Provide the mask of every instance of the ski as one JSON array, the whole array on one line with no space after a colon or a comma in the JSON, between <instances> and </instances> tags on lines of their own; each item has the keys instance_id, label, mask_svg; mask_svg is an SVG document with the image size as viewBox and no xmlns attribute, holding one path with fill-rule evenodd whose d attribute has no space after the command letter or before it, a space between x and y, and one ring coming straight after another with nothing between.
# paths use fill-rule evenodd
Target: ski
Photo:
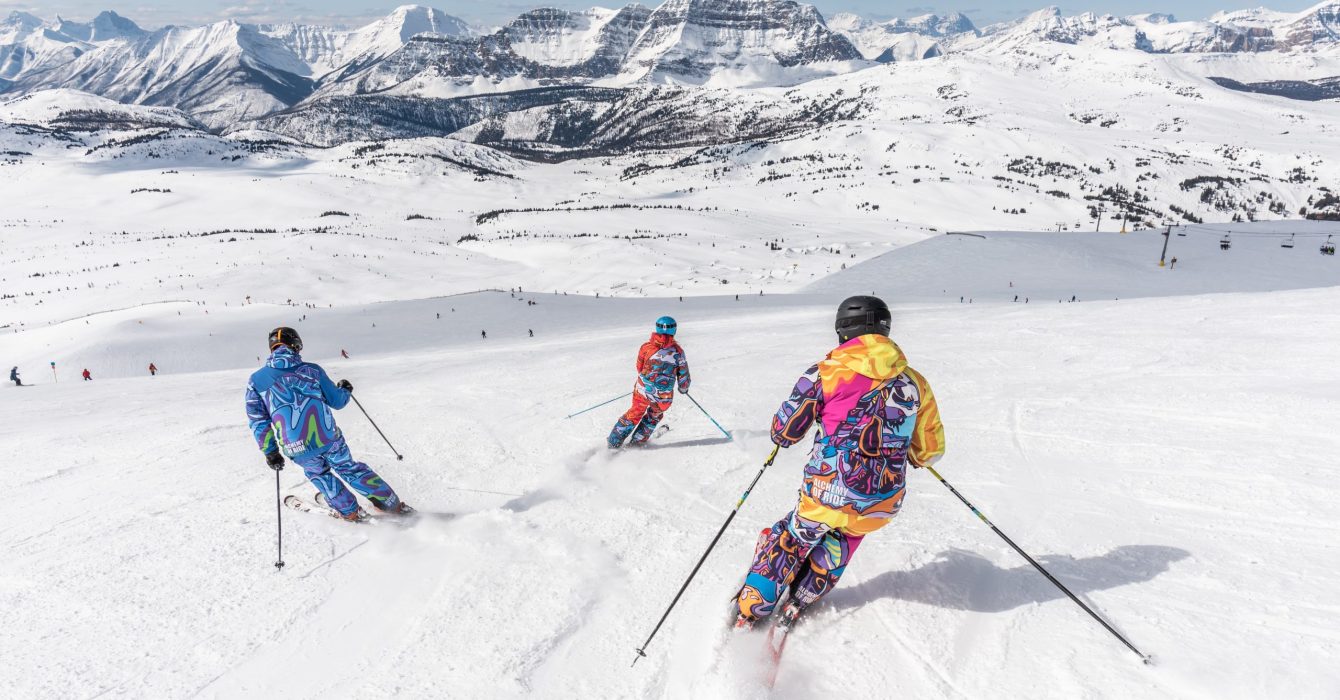
<instances>
[{"instance_id":1,"label":"ski","mask_svg":"<svg viewBox=\"0 0 1340 700\"><path fill-rule=\"evenodd\" d=\"M454 520L458 515L450 513L427 513L411 508L407 512L395 514L374 510L362 509L366 517L361 520L348 522L378 524L383 523L391 523L405 527L421 520L447 522ZM284 505L297 511L319 515L324 514L338 520L346 521L337 511L325 504L323 497L318 493L312 501L293 494L286 495L283 500Z\"/></svg>"},{"instance_id":2,"label":"ski","mask_svg":"<svg viewBox=\"0 0 1340 700\"><path fill-rule=\"evenodd\" d=\"M283 498L284 505L300 512L316 514L324 514L335 519L344 521L344 519L340 513L334 509L320 502L314 503L306 500L296 495L290 494ZM356 522L365 522L372 521L370 517Z\"/></svg>"},{"instance_id":3,"label":"ski","mask_svg":"<svg viewBox=\"0 0 1340 700\"><path fill-rule=\"evenodd\" d=\"M418 515L418 511L404 503L405 510L394 513L381 510L374 507L370 509L363 509L359 506L360 510L367 516L365 520L372 521L387 519L397 521L402 524L411 520ZM337 512L326 502L324 494L317 492L314 497L315 501L318 505L336 513L336 517L340 517Z\"/></svg>"},{"instance_id":4,"label":"ski","mask_svg":"<svg viewBox=\"0 0 1340 700\"><path fill-rule=\"evenodd\" d=\"M770 666L767 673L766 684L770 690L774 687L780 667L780 661L790 634L802 612L802 608L788 604L778 615L774 623L768 628L766 645L770 655Z\"/></svg>"}]
</instances>

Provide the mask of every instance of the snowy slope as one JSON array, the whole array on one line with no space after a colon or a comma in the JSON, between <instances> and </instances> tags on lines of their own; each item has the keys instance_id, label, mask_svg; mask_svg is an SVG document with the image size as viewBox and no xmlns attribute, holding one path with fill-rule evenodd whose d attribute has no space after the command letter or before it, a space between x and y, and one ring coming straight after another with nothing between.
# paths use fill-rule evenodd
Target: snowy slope
<instances>
[{"instance_id":1,"label":"snowy slope","mask_svg":"<svg viewBox=\"0 0 1340 700\"><path fill-rule=\"evenodd\" d=\"M467 36L470 32L464 22L434 9L408 4L366 26L353 31L296 24L256 25L227 21L201 27L166 27L150 34L114 13L105 12L87 24L62 20L47 28L35 17L16 14L6 20L0 42L0 77L14 81L7 90L22 93L54 88L76 89L131 103L173 106L191 114L215 129L282 110L311 94L313 80L355 62L365 65L395 52L414 35Z\"/></svg>"},{"instance_id":2,"label":"snowy slope","mask_svg":"<svg viewBox=\"0 0 1340 700\"><path fill-rule=\"evenodd\" d=\"M474 33L464 21L432 8L416 5L404 5L393 10L389 15L352 32L336 58L329 61L334 65L341 66L352 61L365 62L380 59L398 50L411 38L418 35L426 35L450 37L467 37Z\"/></svg>"},{"instance_id":3,"label":"snowy slope","mask_svg":"<svg viewBox=\"0 0 1340 700\"><path fill-rule=\"evenodd\" d=\"M1080 301L1105 300L1243 291L1267 291L1340 285L1340 266L1334 258L1318 254L1328 236L1340 237L1340 225L1331 222L1277 222L1174 226L1165 260L1179 260L1173 268L1158 266L1165 238L1162 230L1128 233L1067 232L1063 233L985 232L947 234L897 249L849 269L845 274L822 280L806 288L809 292L835 294L854 287L887 290L894 298L905 301L959 302L960 298L981 303L1056 303L1077 296ZM1229 239L1230 249L1221 249L1223 239Z\"/></svg>"},{"instance_id":4,"label":"snowy slope","mask_svg":"<svg viewBox=\"0 0 1340 700\"><path fill-rule=\"evenodd\" d=\"M215 129L275 111L296 102L310 92L310 70L279 41L259 32L254 26L228 21L197 28L168 27L137 39L110 42L62 66L24 73L10 91L28 92L51 88L71 88L130 103L169 106L185 110Z\"/></svg>"},{"instance_id":5,"label":"snowy slope","mask_svg":"<svg viewBox=\"0 0 1340 700\"><path fill-rule=\"evenodd\" d=\"M82 41L93 43L99 43L116 39L131 39L143 36L147 33L131 20L123 17L112 11L103 11L89 21L83 22L59 18L52 28L57 33Z\"/></svg>"},{"instance_id":6,"label":"snowy slope","mask_svg":"<svg viewBox=\"0 0 1340 700\"><path fill-rule=\"evenodd\" d=\"M157 127L192 129L204 129L203 125L176 109L165 107L149 107L138 105L128 105L79 91L61 89L43 91L0 101L0 122L18 125L36 125L52 129L91 130L114 129L118 130Z\"/></svg>"},{"instance_id":7,"label":"snowy slope","mask_svg":"<svg viewBox=\"0 0 1340 700\"><path fill-rule=\"evenodd\" d=\"M73 60L93 46L88 43L49 29L41 19L29 13L14 11L0 21L0 80L11 81L28 71L42 65L59 65Z\"/></svg>"},{"instance_id":8,"label":"snowy slope","mask_svg":"<svg viewBox=\"0 0 1340 700\"><path fill-rule=\"evenodd\" d=\"M535 308L502 293L357 308L307 309L257 305L176 316L199 307L149 307L0 338L0 358L21 364L33 388L0 387L0 428L12 505L0 533L8 558L0 596L0 652L14 667L0 682L5 697L63 698L71 686L115 696L431 697L449 691L473 697L762 697L746 643L729 644L723 607L746 566L757 530L784 514L794 501L803 449L787 450L759 485L642 662L628 669L636 648L767 453L766 422L796 376L831 346L831 307L839 296L626 300L534 295ZM1330 531L1338 529L1332 417L1339 388L1331 368L1340 328L1325 310L1340 302L1335 289L1023 306L920 304L895 308L896 339L936 389L950 433L943 475L1160 663L1147 668L1042 579L925 473L911 474L907 504L893 525L867 539L839 587L794 635L772 697L878 696L892 686L910 696L1325 698L1340 690L1331 581L1339 565ZM407 458L398 463L354 408L339 415L354 450L428 515L414 526L351 526L285 511L285 571L274 572L274 485L243 425L240 392L266 330L282 320L303 330L311 358L356 384L359 398ZM655 315L675 313L694 371L694 395L736 435L729 444L684 400L668 414L673 429L654 450L611 456L597 446L619 409L612 406L564 422L561 416L627 390L627 362ZM284 489L309 491L292 467L281 474ZM834 648L861 672L832 673ZM48 359L59 361L60 384L42 376ZM93 383L72 381L83 365L93 369ZM507 372L480 373L503 357ZM141 376L151 359L166 373Z\"/></svg>"},{"instance_id":9,"label":"snowy slope","mask_svg":"<svg viewBox=\"0 0 1340 700\"><path fill-rule=\"evenodd\" d=\"M1340 223L1300 221L1302 214L1340 215L1340 105L1228 90L1211 81L1323 80L1340 74L1340 56L1327 48L1150 54L1135 44L1197 47L1209 24L1042 13L1026 23L946 40L946 55L768 88L835 69L828 61L782 65L847 41L798 4L672 2L655 10L534 13L485 38L402 36L424 9L363 35L390 54L354 72L407 94L319 98L218 135L175 106L220 119L277 109L275 65L307 81L352 41L334 30L226 25L157 31L154 47L180 41L181 62L128 37L105 42L108 91L197 66L179 100L42 90L0 103L0 370L18 365L29 388L0 383L0 475L11 488L0 535L1 698L130 697L367 697L722 698L907 697L1332 698L1340 695L1337 516L1340 263L1318 250ZM907 506L892 526L868 538L838 588L791 640L775 694L760 689L750 641L730 638L723 604L739 584L757 533L793 505L805 449L788 449L765 475L640 664L632 656L770 449L766 426L798 375L832 347L832 308L845 295L874 292L894 302L894 337L935 388L949 432L944 476L1159 663L1146 668L1024 563L925 472L911 474ZM339 414L352 448L427 515L415 524L356 527L284 511L286 569L274 572L274 484L244 426L240 394L272 326L301 330L311 359L347 379L406 460L399 462L356 408ZM687 401L675 402L669 433L651 450L611 455L600 446L622 402L565 421L561 417L629 390L631 357L658 315L678 317L698 400L733 433L729 442ZM651 85L445 100L416 93L510 89L533 79L589 83L590 69L636 43ZM1256 12L1223 20L1256 32L1327 17ZM786 5L790 23L740 23L733 10ZM1167 239L1177 269L1158 267L1163 222L1202 220ZM311 491L295 467L279 475L285 491ZM665 34L628 32L641 18Z\"/></svg>"},{"instance_id":10,"label":"snowy slope","mask_svg":"<svg viewBox=\"0 0 1340 700\"><path fill-rule=\"evenodd\" d=\"M257 31L278 41L288 48L296 57L309 66L313 76L321 76L341 66L344 62L344 48L349 42L351 32L345 29L295 23L257 24Z\"/></svg>"},{"instance_id":11,"label":"snowy slope","mask_svg":"<svg viewBox=\"0 0 1340 700\"><path fill-rule=\"evenodd\" d=\"M978 30L964 14L955 12L943 17L932 14L905 19L898 18L884 22L877 22L849 13L840 13L828 19L828 25L852 41L866 59L883 62L917 60L935 57L944 53L940 41L967 34L975 36Z\"/></svg>"}]
</instances>

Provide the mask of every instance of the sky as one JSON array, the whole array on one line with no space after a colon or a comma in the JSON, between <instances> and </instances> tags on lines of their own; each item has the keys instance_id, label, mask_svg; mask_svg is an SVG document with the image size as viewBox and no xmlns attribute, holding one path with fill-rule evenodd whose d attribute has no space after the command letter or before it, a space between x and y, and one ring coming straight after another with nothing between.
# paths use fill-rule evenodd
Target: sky
<instances>
[{"instance_id":1,"label":"sky","mask_svg":"<svg viewBox=\"0 0 1340 700\"><path fill-rule=\"evenodd\" d=\"M359 26L384 15L407 0L383 2L372 0L123 0L57 0L34 2L27 0L0 0L0 17L16 9L49 19L59 15L68 19L85 20L108 8L148 29L170 24L200 24L226 19L248 22L302 22ZM999 2L964 0L962 5L937 5L881 0L810 0L826 17L841 12L853 12L878 20L932 13L963 12L979 26L1021 17L1056 0L1003 0ZM1122 15L1149 12L1172 13L1180 19L1203 19L1220 10L1243 9L1263 2L1223 0L1082 0L1075 4L1057 3L1067 15L1088 11ZM582 9L595 5L618 7L633 1L553 0L480 2L460 0L440 0L423 3L482 26L498 25L526 10L542 6ZM1263 0L1270 8L1281 11L1298 11L1317 4L1318 0ZM642 4L655 7L660 0L640 0Z\"/></svg>"}]
</instances>

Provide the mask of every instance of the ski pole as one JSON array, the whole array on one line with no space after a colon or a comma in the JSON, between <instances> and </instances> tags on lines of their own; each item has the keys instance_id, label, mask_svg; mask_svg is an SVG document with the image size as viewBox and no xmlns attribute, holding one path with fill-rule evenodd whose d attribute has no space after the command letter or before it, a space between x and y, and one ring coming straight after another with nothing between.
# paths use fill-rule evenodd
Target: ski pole
<instances>
[{"instance_id":1,"label":"ski pole","mask_svg":"<svg viewBox=\"0 0 1340 700\"><path fill-rule=\"evenodd\" d=\"M282 506L280 480L280 471L275 470L276 482L277 531L277 559L274 565L277 570L281 570L285 564L282 558Z\"/></svg>"},{"instance_id":2,"label":"ski pole","mask_svg":"<svg viewBox=\"0 0 1340 700\"><path fill-rule=\"evenodd\" d=\"M637 655L632 665L639 659L646 656L645 649L656 635L681 597L736 515L741 507L763 475L767 468L772 465L779 451L780 446L774 446L773 450L749 486L740 497L735 506L693 569L676 594L668 607L643 645L636 650Z\"/></svg>"},{"instance_id":3,"label":"ski pole","mask_svg":"<svg viewBox=\"0 0 1340 700\"><path fill-rule=\"evenodd\" d=\"M569 415L564 418L569 419L573 417L593 410L608 404L625 398L634 393L630 391L615 398L611 399Z\"/></svg>"},{"instance_id":4,"label":"ski pole","mask_svg":"<svg viewBox=\"0 0 1340 700\"><path fill-rule=\"evenodd\" d=\"M723 428L699 403L691 394L683 394L688 397L719 430L729 439L733 439L730 433Z\"/></svg>"},{"instance_id":5,"label":"ski pole","mask_svg":"<svg viewBox=\"0 0 1340 700\"><path fill-rule=\"evenodd\" d=\"M1097 621L1108 631L1117 638L1128 648L1139 656L1146 665L1151 664L1151 657L1139 651L1136 647L1053 576L1041 565L1017 545L999 529L982 513L950 484L931 466L924 467L938 480L943 484L978 517L981 521L987 525L1011 547L1075 603Z\"/></svg>"},{"instance_id":6,"label":"ski pole","mask_svg":"<svg viewBox=\"0 0 1340 700\"><path fill-rule=\"evenodd\" d=\"M379 434L392 450L398 460L403 460L403 456L396 450L389 440L366 411L352 394L350 394L350 397L364 414Z\"/></svg>"}]
</instances>

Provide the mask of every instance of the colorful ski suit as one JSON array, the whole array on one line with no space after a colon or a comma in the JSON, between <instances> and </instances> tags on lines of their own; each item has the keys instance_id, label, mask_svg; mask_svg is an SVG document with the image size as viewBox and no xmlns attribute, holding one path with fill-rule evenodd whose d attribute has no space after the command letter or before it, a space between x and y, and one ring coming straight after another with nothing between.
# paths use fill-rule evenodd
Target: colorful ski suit
<instances>
[{"instance_id":1,"label":"colorful ski suit","mask_svg":"<svg viewBox=\"0 0 1340 700\"><path fill-rule=\"evenodd\" d=\"M672 404L676 382L681 393L685 393L689 390L691 379L684 351L670 335L655 333L640 348L637 361L638 378L635 382L632 407L619 419L608 437L610 447L619 448L631 434L630 445L642 445L648 440L668 409Z\"/></svg>"},{"instance_id":2,"label":"colorful ski suit","mask_svg":"<svg viewBox=\"0 0 1340 700\"><path fill-rule=\"evenodd\" d=\"M322 368L317 365L303 362L298 354L281 345L271 355L264 367L251 375L246 394L246 410L252 432L261 451L267 454L279 450L303 468L306 475L322 493L330 506L347 515L357 510L357 501L336 476L343 478L350 486L380 507L392 509L399 505L399 497L367 464L354 461L330 410L348 405L350 393L334 384Z\"/></svg>"},{"instance_id":3,"label":"colorful ski suit","mask_svg":"<svg viewBox=\"0 0 1340 700\"><path fill-rule=\"evenodd\" d=\"M772 424L772 440L784 448L800 441L814 424L818 427L796 508L764 532L737 602L742 615L756 619L769 615L787 586L799 604L810 605L834 587L864 536L886 525L902 506L906 465L930 466L945 452L944 430L930 385L920 374L908 366L898 346L885 336L872 334L855 338L841 345L799 379L789 399L779 409Z\"/></svg>"}]
</instances>

